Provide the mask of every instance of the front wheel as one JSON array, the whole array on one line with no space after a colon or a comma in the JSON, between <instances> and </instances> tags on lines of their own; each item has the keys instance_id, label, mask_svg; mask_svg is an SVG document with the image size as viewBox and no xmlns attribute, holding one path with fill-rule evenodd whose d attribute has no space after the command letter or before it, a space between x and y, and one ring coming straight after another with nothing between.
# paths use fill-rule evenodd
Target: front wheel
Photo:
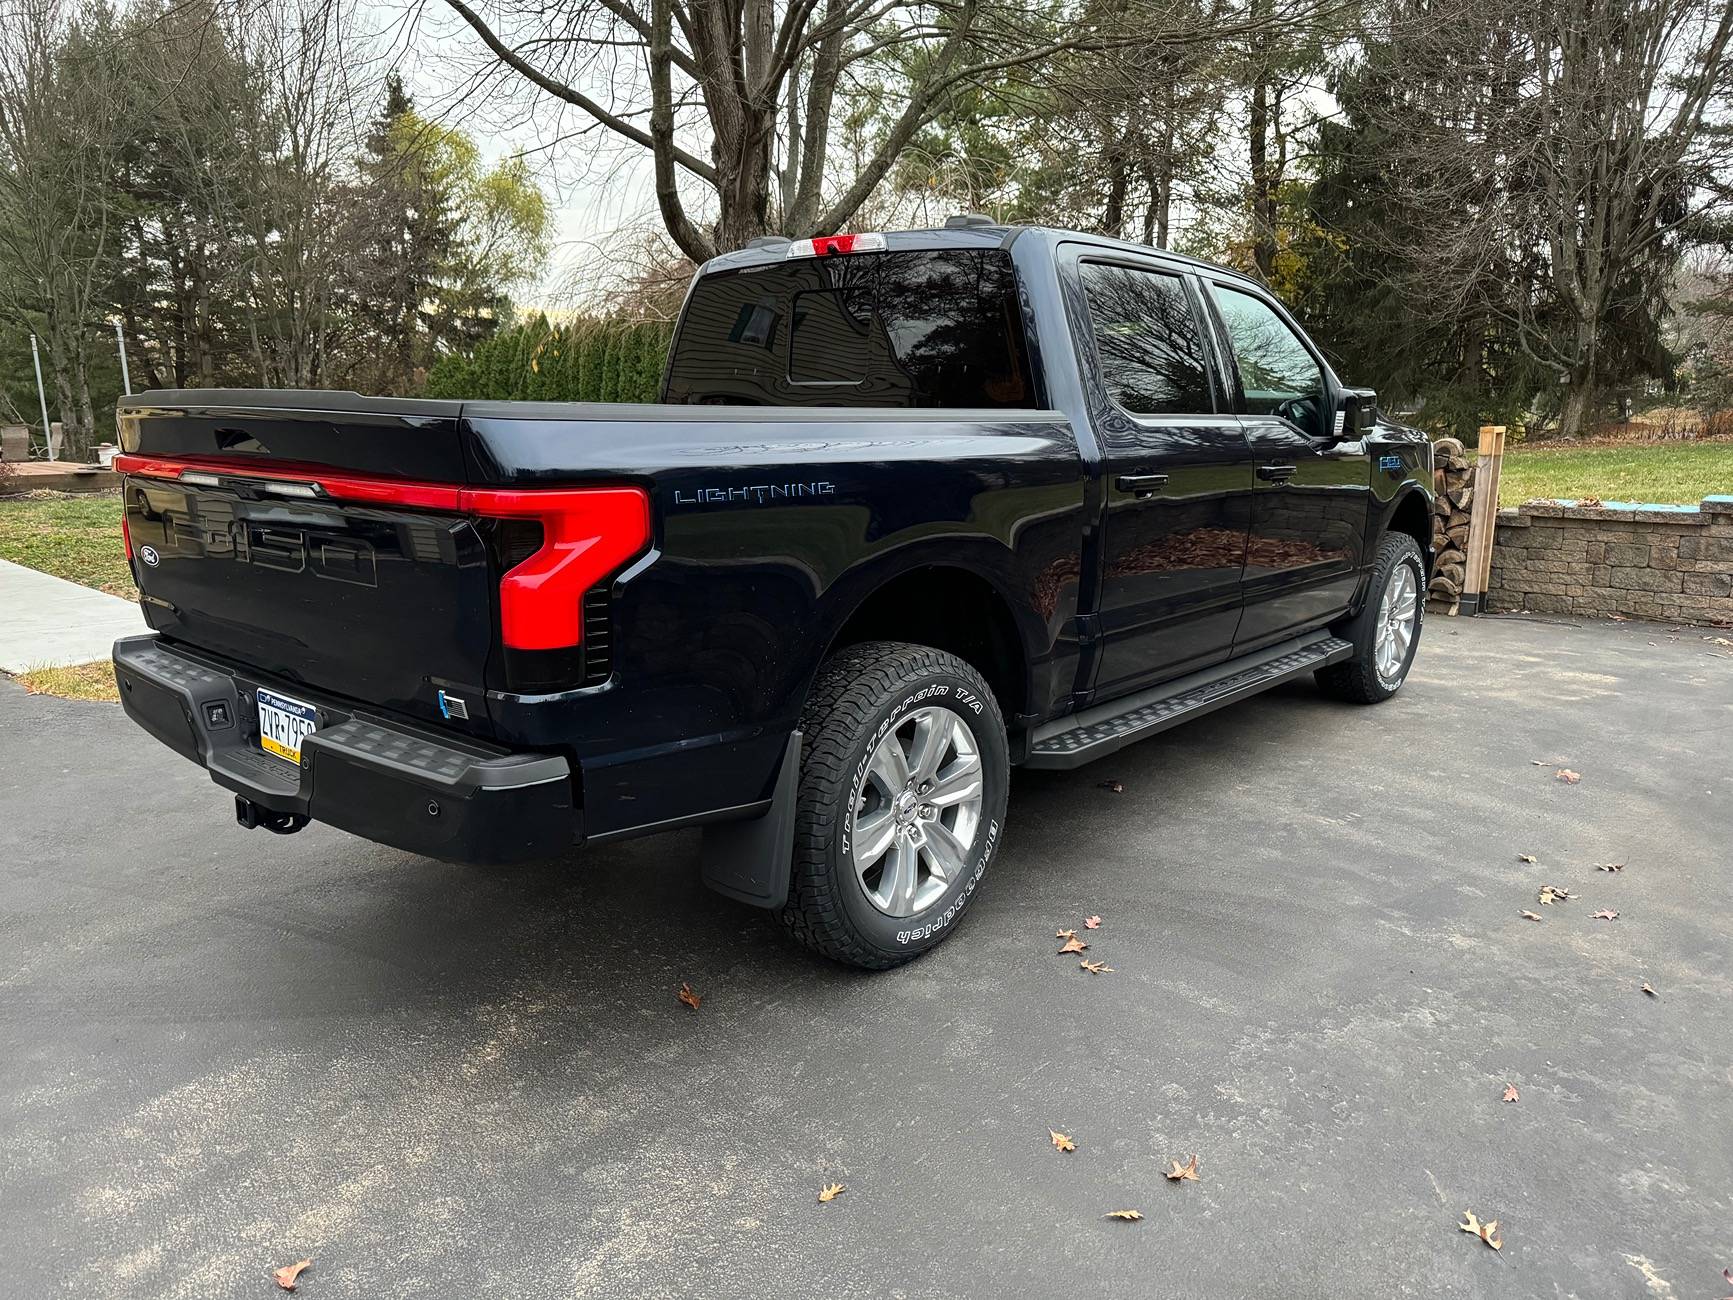
<instances>
[{"instance_id":1,"label":"front wheel","mask_svg":"<svg viewBox=\"0 0 1733 1300\"><path fill-rule=\"evenodd\" d=\"M822 667L802 714L803 747L792 876L782 919L798 942L836 961L881 970L910 960L948 937L972 898L998 844L1006 806L1009 762L1003 719L989 687L966 661L936 649L903 643L875 642L846 647Z\"/></svg>"},{"instance_id":2,"label":"front wheel","mask_svg":"<svg viewBox=\"0 0 1733 1300\"><path fill-rule=\"evenodd\" d=\"M1315 674L1321 689L1335 697L1361 703L1377 703L1394 695L1404 682L1417 652L1423 620L1426 582L1422 552L1413 538L1401 533L1386 533L1375 556L1366 605L1342 633L1355 645L1352 657Z\"/></svg>"}]
</instances>

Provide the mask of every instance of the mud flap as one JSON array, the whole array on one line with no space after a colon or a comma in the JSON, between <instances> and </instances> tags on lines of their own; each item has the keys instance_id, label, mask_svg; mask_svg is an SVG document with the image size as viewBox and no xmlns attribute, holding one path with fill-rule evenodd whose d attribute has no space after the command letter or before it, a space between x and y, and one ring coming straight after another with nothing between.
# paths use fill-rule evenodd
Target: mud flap
<instances>
[{"instance_id":1,"label":"mud flap","mask_svg":"<svg viewBox=\"0 0 1733 1300\"><path fill-rule=\"evenodd\" d=\"M770 809L752 820L712 824L704 828L701 846L702 880L713 891L751 905L768 909L782 908L787 899L792 861L795 816L799 784L802 733L797 729L790 734L775 785Z\"/></svg>"}]
</instances>

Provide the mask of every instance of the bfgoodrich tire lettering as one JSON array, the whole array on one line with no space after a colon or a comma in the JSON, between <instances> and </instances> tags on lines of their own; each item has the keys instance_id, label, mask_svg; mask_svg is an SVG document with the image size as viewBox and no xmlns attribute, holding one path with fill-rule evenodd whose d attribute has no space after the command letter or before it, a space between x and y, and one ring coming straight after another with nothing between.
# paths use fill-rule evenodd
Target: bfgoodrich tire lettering
<instances>
[{"instance_id":1,"label":"bfgoodrich tire lettering","mask_svg":"<svg viewBox=\"0 0 1733 1300\"><path fill-rule=\"evenodd\" d=\"M890 968L921 954L951 934L972 899L1001 838L1008 784L1008 757L1003 720L990 689L973 668L955 656L926 646L874 641L844 648L822 667L802 714L803 750L789 901L780 914L794 937L804 945L835 960L871 969ZM887 797L892 785L875 774L875 755L887 755L886 738L912 733L918 724L934 731L957 725L964 729L947 753L954 757L971 747L979 761L979 804L972 806L967 843L954 845L957 868L939 882L928 869L936 859L921 854L922 885L900 900L886 882L890 854L863 879L857 865L856 825L884 830L884 817L855 818L861 803L878 801L898 830L916 838L946 821L960 825L958 814L924 806L916 783L901 802Z\"/></svg>"}]
</instances>

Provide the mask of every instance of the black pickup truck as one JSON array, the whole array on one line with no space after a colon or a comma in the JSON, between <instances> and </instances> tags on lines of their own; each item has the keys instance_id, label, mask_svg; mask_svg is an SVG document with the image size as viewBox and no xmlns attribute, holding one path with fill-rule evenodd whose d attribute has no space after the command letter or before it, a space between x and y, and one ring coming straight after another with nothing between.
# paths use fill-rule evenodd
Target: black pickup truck
<instances>
[{"instance_id":1,"label":"black pickup truck","mask_svg":"<svg viewBox=\"0 0 1733 1300\"><path fill-rule=\"evenodd\" d=\"M702 824L704 879L720 892L779 912L796 939L845 963L889 968L938 943L954 928L1003 838L1010 767L1069 768L1306 672L1329 694L1370 704L1400 688L1416 651L1430 562L1430 449L1423 435L1380 418L1371 392L1346 388L1279 302L1254 281L1217 267L1107 238L959 217L940 230L760 241L704 265L688 293L657 406L385 400L341 392L157 391L123 399L119 411L127 545L152 634L118 641L113 660L127 713L234 793L240 824L288 833L315 819L422 855L485 863L558 857L578 845Z\"/></svg>"}]
</instances>

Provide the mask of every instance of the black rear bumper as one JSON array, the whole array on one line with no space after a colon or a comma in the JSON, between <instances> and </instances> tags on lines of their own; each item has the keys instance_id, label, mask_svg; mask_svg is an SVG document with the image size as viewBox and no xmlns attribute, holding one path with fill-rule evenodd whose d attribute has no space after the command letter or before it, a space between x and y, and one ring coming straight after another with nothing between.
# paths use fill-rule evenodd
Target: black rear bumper
<instances>
[{"instance_id":1,"label":"black rear bumper","mask_svg":"<svg viewBox=\"0 0 1733 1300\"><path fill-rule=\"evenodd\" d=\"M539 753L512 753L465 738L443 736L370 715L299 686L255 679L247 671L147 636L125 638L115 643L114 660L123 708L132 719L173 750L207 768L215 782L270 812L303 816L388 845L447 860L476 863L503 863L556 857L570 849L579 832L570 767L564 757ZM303 740L299 768L259 748L253 692L260 685L317 706L319 727Z\"/></svg>"}]
</instances>

